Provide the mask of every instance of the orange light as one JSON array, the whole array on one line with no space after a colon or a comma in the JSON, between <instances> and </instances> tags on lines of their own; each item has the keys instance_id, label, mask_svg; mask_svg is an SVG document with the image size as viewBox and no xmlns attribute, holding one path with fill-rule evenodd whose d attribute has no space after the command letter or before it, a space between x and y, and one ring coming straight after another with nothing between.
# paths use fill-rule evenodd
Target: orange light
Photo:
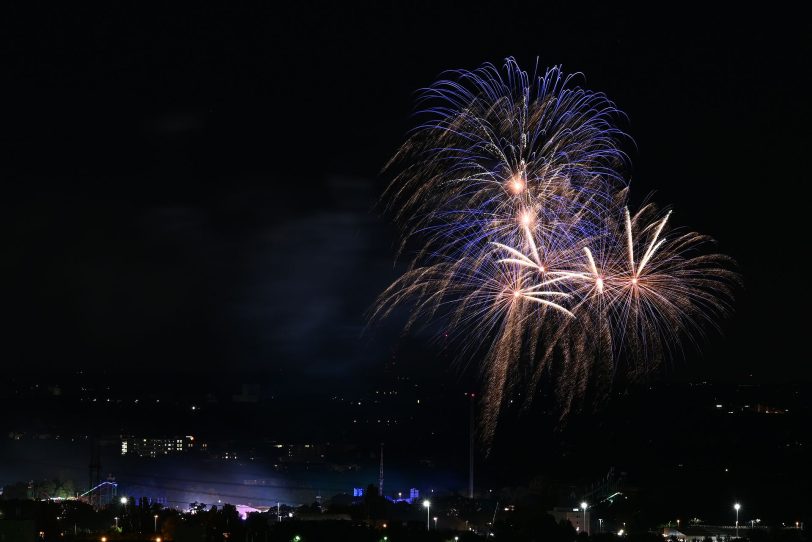
<instances>
[{"instance_id":1,"label":"orange light","mask_svg":"<svg viewBox=\"0 0 812 542\"><path fill-rule=\"evenodd\" d=\"M635 278L632 278L631 282L633 285L637 285L638 281L637 277L633 277Z\"/></svg>"}]
</instances>

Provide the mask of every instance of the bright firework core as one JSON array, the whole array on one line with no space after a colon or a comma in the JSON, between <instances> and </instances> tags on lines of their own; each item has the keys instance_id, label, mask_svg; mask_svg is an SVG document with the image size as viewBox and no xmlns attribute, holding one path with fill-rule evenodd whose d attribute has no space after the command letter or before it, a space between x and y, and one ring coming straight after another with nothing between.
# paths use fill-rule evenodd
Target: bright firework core
<instances>
[{"instance_id":1,"label":"bright firework core","mask_svg":"<svg viewBox=\"0 0 812 542\"><path fill-rule=\"evenodd\" d=\"M518 194L522 192L525 188L525 184L522 178L521 174L517 173L510 179L509 183L510 189L514 194Z\"/></svg>"}]
</instances>

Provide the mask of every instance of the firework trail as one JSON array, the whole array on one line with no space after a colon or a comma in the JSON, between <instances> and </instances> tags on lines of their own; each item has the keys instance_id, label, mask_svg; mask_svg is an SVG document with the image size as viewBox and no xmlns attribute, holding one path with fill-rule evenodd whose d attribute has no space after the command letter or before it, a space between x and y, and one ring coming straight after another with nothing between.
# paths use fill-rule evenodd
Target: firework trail
<instances>
[{"instance_id":1,"label":"firework trail","mask_svg":"<svg viewBox=\"0 0 812 542\"><path fill-rule=\"evenodd\" d=\"M701 250L712 242L707 236L670 229L671 213L660 214L652 203L632 214L628 204L628 187L624 175L629 161L620 148L628 137L616 126L623 115L605 95L577 87L575 77L555 68L529 76L509 57L502 70L489 63L474 71L453 71L419 94L421 123L386 167L395 174L384 198L402 234L401 252L416 246L409 269L380 296L372 317L383 318L397 305L408 302L413 309L407 327L441 317L456 336L465 338L462 356L486 351L482 365L484 386L482 436L489 445L506 398L522 390L528 402L542 381L553 381L564 416L591 385L607 388L620 370L629 378L638 378L678 352L686 341L693 343L731 309L733 290L738 281L730 258Z\"/></svg>"}]
</instances>

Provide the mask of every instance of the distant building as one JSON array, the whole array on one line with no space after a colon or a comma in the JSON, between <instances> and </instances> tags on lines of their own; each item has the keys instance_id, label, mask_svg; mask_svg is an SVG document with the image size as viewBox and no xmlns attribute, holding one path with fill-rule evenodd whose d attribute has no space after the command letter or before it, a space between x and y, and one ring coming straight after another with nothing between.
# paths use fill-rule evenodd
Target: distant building
<instances>
[{"instance_id":1,"label":"distant building","mask_svg":"<svg viewBox=\"0 0 812 542\"><path fill-rule=\"evenodd\" d=\"M410 488L409 495L407 498L398 497L400 498L393 500L396 502L403 501L408 503L413 504L419 500L420 493L418 489L414 488Z\"/></svg>"},{"instance_id":2,"label":"distant building","mask_svg":"<svg viewBox=\"0 0 812 542\"><path fill-rule=\"evenodd\" d=\"M677 529L669 527L664 528L663 533L663 537L667 539L676 540L680 542L702 542L706 540L713 542L724 542L732 540L736 537L736 526L694 525L687 525ZM738 526L738 534L740 538L749 538L750 526ZM760 526L755 529L763 529Z\"/></svg>"},{"instance_id":3,"label":"distant building","mask_svg":"<svg viewBox=\"0 0 812 542\"><path fill-rule=\"evenodd\" d=\"M313 444L275 444L274 448L278 449L280 462L295 464L305 464L320 463L324 462L324 454L321 446Z\"/></svg>"},{"instance_id":4,"label":"distant building","mask_svg":"<svg viewBox=\"0 0 812 542\"><path fill-rule=\"evenodd\" d=\"M588 527L590 523L590 513L579 508L573 507L556 507L548 512L555 519L557 523L563 521L561 520L567 521L575 528L577 532L589 532Z\"/></svg>"},{"instance_id":5,"label":"distant building","mask_svg":"<svg viewBox=\"0 0 812 542\"><path fill-rule=\"evenodd\" d=\"M153 438L148 438L128 436L121 437L121 456L127 456L127 455L146 458L155 458L175 454L184 453L194 448L195 444L193 436L184 436Z\"/></svg>"},{"instance_id":6,"label":"distant building","mask_svg":"<svg viewBox=\"0 0 812 542\"><path fill-rule=\"evenodd\" d=\"M219 456L220 459L229 460L238 460L239 456L237 452L233 450L224 450Z\"/></svg>"}]
</instances>

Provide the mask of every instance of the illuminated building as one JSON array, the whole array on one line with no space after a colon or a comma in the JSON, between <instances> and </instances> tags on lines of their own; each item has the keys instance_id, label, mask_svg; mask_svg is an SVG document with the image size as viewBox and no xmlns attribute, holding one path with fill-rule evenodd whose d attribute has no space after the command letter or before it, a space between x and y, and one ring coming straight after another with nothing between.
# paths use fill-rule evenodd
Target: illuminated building
<instances>
[{"instance_id":1,"label":"illuminated building","mask_svg":"<svg viewBox=\"0 0 812 542\"><path fill-rule=\"evenodd\" d=\"M193 436L182 436L170 437L150 438L127 436L123 436L121 440L121 455L126 456L128 455L140 457L153 458L186 452L194 448L195 444Z\"/></svg>"}]
</instances>

